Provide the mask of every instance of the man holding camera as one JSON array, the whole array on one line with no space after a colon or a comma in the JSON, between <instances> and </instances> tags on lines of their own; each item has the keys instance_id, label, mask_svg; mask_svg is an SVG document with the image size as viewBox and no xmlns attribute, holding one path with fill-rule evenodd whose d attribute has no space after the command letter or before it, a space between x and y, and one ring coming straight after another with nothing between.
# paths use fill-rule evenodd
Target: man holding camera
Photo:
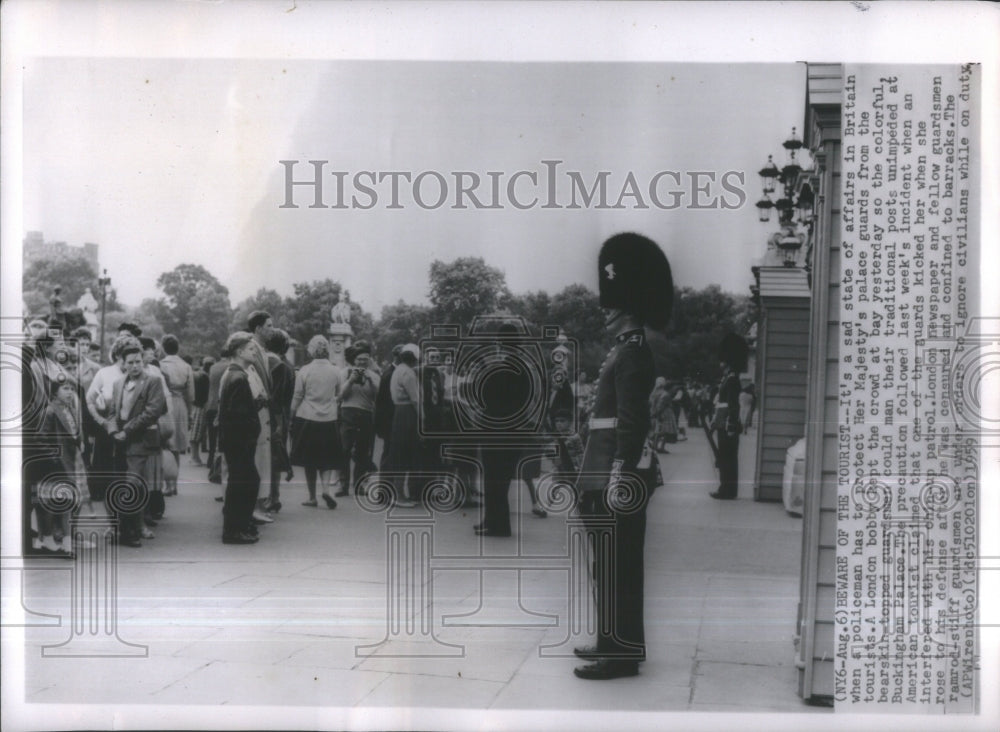
<instances>
[{"instance_id":1,"label":"man holding camera","mask_svg":"<svg viewBox=\"0 0 1000 732\"><path fill-rule=\"evenodd\" d=\"M365 475L377 469L372 460L375 433L374 416L376 398L379 392L380 377L372 367L371 346L365 341L359 341L352 346L347 348L345 354L348 364L340 397L340 411L339 432L344 458L342 470L342 488L335 496L340 497L349 495L351 487L355 485L355 495L361 492L356 482ZM351 467L352 457L356 466L353 482Z\"/></svg>"},{"instance_id":2,"label":"man holding camera","mask_svg":"<svg viewBox=\"0 0 1000 732\"><path fill-rule=\"evenodd\" d=\"M608 332L615 342L600 370L580 477L577 484L581 509L592 554L598 629L596 645L574 649L577 656L593 662L575 669L577 678L601 680L638 675L638 664L646 659L643 608L643 557L648 499L658 483L659 471L646 437L650 429L648 399L654 384L653 356L645 335L645 328L663 329L669 320L673 295L672 275L665 255L653 241L636 234L626 233L609 238L601 248L598 263L600 302Z\"/></svg>"}]
</instances>

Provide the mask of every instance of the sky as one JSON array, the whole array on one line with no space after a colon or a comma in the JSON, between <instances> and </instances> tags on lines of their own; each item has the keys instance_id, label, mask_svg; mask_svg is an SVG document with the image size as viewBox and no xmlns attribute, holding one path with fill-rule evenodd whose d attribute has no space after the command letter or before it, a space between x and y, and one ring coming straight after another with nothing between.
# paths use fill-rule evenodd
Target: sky
<instances>
[{"instance_id":1,"label":"sky","mask_svg":"<svg viewBox=\"0 0 1000 732\"><path fill-rule=\"evenodd\" d=\"M202 264L228 287L233 305L265 286L289 295L295 282L333 277L370 313L399 300L426 304L430 262L474 255L503 270L512 292L557 291L577 281L596 289L596 254L604 238L629 229L651 236L668 254L677 284L699 288L714 283L731 292L747 295L752 261L763 253L771 227L758 223L754 202L762 195L756 171L774 154L795 125L801 135L806 73L801 64L591 63L88 58L32 58L24 76L24 229L73 245L95 242L121 301L132 306L157 295L156 277L182 263ZM479 175L478 201L492 206L491 171L499 183L496 208L454 208L459 170ZM567 207L573 194L571 172L589 189L605 170L608 207L620 201L623 208ZM284 159L294 161L293 180L312 180L311 160L324 160L323 208L312 208L313 188L296 185L287 209ZM360 181L376 190L377 202L353 184L356 173L409 173L411 183L399 177L398 208L391 208L391 178ZM345 208L329 208L337 202L335 171L342 171ZM675 209L658 209L648 192L654 179L660 204L681 203ZM447 199L437 208L439 173L447 186ZM547 208L549 179L555 180L555 207ZM512 200L506 186L518 171L533 173L515 178ZM422 173L418 200L411 182ZM691 208L714 201L717 208Z\"/></svg>"}]
</instances>

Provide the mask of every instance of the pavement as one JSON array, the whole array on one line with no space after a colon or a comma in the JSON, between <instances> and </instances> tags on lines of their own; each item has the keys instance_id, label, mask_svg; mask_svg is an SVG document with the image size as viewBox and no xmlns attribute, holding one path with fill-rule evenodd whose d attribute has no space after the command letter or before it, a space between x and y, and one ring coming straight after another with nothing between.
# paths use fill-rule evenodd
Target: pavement
<instances>
[{"instance_id":1,"label":"pavement","mask_svg":"<svg viewBox=\"0 0 1000 732\"><path fill-rule=\"evenodd\" d=\"M586 595L568 565L567 515L532 516L526 489L511 490L515 538L503 539L474 537L477 510L461 510L434 518L431 557L416 576L387 576L387 517L343 498L335 510L302 507L307 494L300 478L281 486L283 507L274 524L263 526L258 545L236 546L221 544L220 487L206 482L206 471L182 459L179 496L167 498L167 516L140 549L119 549L117 579L117 634L133 657L60 658L43 655L43 648L86 636L69 629L71 560L30 560L22 574L23 603L36 627L24 628L24 702L97 705L237 705L366 709L451 709L468 711L629 709L635 712L790 712L824 714L797 697L794 641L802 523L779 504L751 500L755 431L741 441L740 500L721 502L707 497L717 480L702 431L689 429L690 439L673 445L660 458L665 484L650 501L645 555L647 660L637 677L604 682L577 680L569 648L588 641ZM425 591L399 600L386 592L408 582Z\"/></svg>"}]
</instances>

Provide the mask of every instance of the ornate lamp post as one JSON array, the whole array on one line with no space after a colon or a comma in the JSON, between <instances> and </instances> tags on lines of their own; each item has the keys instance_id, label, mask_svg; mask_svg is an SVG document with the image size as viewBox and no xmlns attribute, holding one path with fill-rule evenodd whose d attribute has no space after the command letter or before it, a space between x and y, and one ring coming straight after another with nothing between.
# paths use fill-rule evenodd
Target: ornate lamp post
<instances>
[{"instance_id":1,"label":"ornate lamp post","mask_svg":"<svg viewBox=\"0 0 1000 732\"><path fill-rule=\"evenodd\" d=\"M107 274L107 270L103 269L103 276L99 278L98 283L101 289L101 309L100 332L100 339L101 347L100 356L103 364L105 356L105 323L107 290L111 283L111 279Z\"/></svg>"},{"instance_id":2,"label":"ornate lamp post","mask_svg":"<svg viewBox=\"0 0 1000 732\"><path fill-rule=\"evenodd\" d=\"M764 197L756 204L761 222L766 223L770 221L772 208L777 210L780 230L769 238L768 243L781 254L785 266L794 267L796 263L798 252L807 239L808 232L797 230L800 224L806 227L811 226L814 197L811 187L807 184L796 192L799 175L804 169L797 158L797 152L804 146L793 126L791 137L782 144L786 151L786 163L779 169L769 154L767 163L759 172ZM772 200L771 194L779 195L778 200Z\"/></svg>"}]
</instances>

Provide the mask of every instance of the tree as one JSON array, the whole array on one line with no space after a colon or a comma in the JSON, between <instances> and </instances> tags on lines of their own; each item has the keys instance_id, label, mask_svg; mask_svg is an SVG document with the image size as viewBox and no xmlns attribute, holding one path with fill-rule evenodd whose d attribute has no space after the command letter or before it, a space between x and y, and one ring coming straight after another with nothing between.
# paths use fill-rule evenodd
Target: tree
<instances>
[{"instance_id":1,"label":"tree","mask_svg":"<svg viewBox=\"0 0 1000 732\"><path fill-rule=\"evenodd\" d=\"M536 292L510 296L508 307L513 314L523 317L533 328L534 332L538 334L540 326L549 324L550 318L551 299L547 292L541 291Z\"/></svg>"},{"instance_id":2,"label":"tree","mask_svg":"<svg viewBox=\"0 0 1000 732\"><path fill-rule=\"evenodd\" d=\"M195 357L207 355L217 356L221 351L229 333L228 325L231 318L231 311L228 295L221 291L205 287L197 290L189 302L188 323L176 334L180 341L182 352Z\"/></svg>"},{"instance_id":3,"label":"tree","mask_svg":"<svg viewBox=\"0 0 1000 732\"><path fill-rule=\"evenodd\" d=\"M590 379L595 377L608 350L609 339L605 331L603 315L600 308L598 295L582 284L574 284L567 287L552 297L548 321L541 325L551 324L560 326L569 338L576 342L578 353L576 366L577 372L585 371Z\"/></svg>"},{"instance_id":4,"label":"tree","mask_svg":"<svg viewBox=\"0 0 1000 732\"><path fill-rule=\"evenodd\" d=\"M161 322L168 331L178 334L188 328L192 300L201 290L206 289L225 295L228 310L228 289L224 286L203 266L192 264L181 264L169 272L161 274L156 283L166 296L164 302L166 308L161 315ZM228 324L231 314L227 311L224 322Z\"/></svg>"},{"instance_id":5,"label":"tree","mask_svg":"<svg viewBox=\"0 0 1000 732\"><path fill-rule=\"evenodd\" d=\"M161 299L145 298L139 306L131 312L127 312L127 317L123 320L129 320L139 326L143 330L143 335L156 339L162 338L165 333L170 332L164 328L162 319L167 310Z\"/></svg>"},{"instance_id":6,"label":"tree","mask_svg":"<svg viewBox=\"0 0 1000 732\"><path fill-rule=\"evenodd\" d=\"M240 330L246 330L249 316L254 311L261 310L271 314L274 326L287 331L291 325L286 314L287 300L274 290L262 287L253 295L245 299L234 308L230 330L234 332Z\"/></svg>"},{"instance_id":7,"label":"tree","mask_svg":"<svg viewBox=\"0 0 1000 732\"><path fill-rule=\"evenodd\" d=\"M380 318L376 327L375 344L379 358L387 358L393 346L412 342L417 343L430 336L431 316L431 308L424 306L407 304L400 300L396 304L383 307Z\"/></svg>"},{"instance_id":8,"label":"tree","mask_svg":"<svg viewBox=\"0 0 1000 732\"><path fill-rule=\"evenodd\" d=\"M227 336L232 314L227 289L204 266L192 264L181 264L169 272L161 274L156 285L163 291L165 298L144 301L141 307L146 316L159 323L165 332L177 335L183 353L195 356L214 354L219 352Z\"/></svg>"},{"instance_id":9,"label":"tree","mask_svg":"<svg viewBox=\"0 0 1000 732\"><path fill-rule=\"evenodd\" d=\"M310 338L318 334L326 335L330 324L330 312L333 306L339 302L342 297L347 298L352 311L351 322L356 340L361 338L370 339L374 333L374 322L372 316L361 308L359 304L349 300L349 292L343 289L340 283L328 278L310 283L297 283L293 285L294 295L285 300L285 317L290 335L302 343L307 343Z\"/></svg>"},{"instance_id":10,"label":"tree","mask_svg":"<svg viewBox=\"0 0 1000 732\"><path fill-rule=\"evenodd\" d=\"M507 290L505 276L500 269L488 266L482 258L457 258L449 264L436 259L431 265L429 273L430 287L429 298L433 307L432 315L436 323L461 326L467 329L474 316L488 314L497 310Z\"/></svg>"},{"instance_id":11,"label":"tree","mask_svg":"<svg viewBox=\"0 0 1000 732\"><path fill-rule=\"evenodd\" d=\"M24 271L22 282L24 302L30 314L37 315L49 314L50 308L50 300L57 286L61 288L60 298L64 309L70 309L89 288L96 298L100 298L100 289L98 285L98 276L89 260L79 252L59 253L54 258L34 260ZM112 290L109 294L109 305L112 301L117 305L117 299Z\"/></svg>"},{"instance_id":12,"label":"tree","mask_svg":"<svg viewBox=\"0 0 1000 732\"><path fill-rule=\"evenodd\" d=\"M674 313L664 341L650 341L657 359L658 374L673 378L690 377L703 382L712 383L721 377L717 355L718 343L727 331L743 335L749 330L754 311L752 304L746 296L736 296L723 292L718 285L711 285L701 290L685 287L675 292Z\"/></svg>"}]
</instances>

